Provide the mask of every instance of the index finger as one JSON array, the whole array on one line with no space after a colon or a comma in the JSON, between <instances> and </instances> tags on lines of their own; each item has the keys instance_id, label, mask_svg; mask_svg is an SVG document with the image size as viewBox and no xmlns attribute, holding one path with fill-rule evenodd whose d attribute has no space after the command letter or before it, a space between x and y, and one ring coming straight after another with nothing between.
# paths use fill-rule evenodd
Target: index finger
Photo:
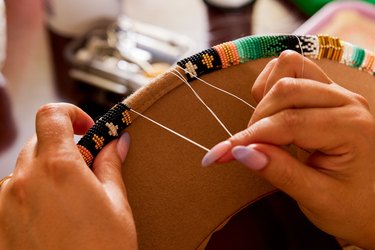
<instances>
[{"instance_id":1,"label":"index finger","mask_svg":"<svg viewBox=\"0 0 375 250\"><path fill-rule=\"evenodd\" d=\"M303 149L314 150L318 150L327 155L336 156L341 156L347 153L350 144L346 142L356 141L355 136L351 131L358 128L347 125L344 125L347 118L351 114L347 112L348 107L339 107L337 108L321 108L291 109L283 110L269 117L264 118L256 122L246 129L238 133L227 139L228 149L216 162L223 163L233 160L233 156L229 151L229 149L239 145L248 145L256 143L268 144L278 146L284 146L293 144Z\"/></svg>"},{"instance_id":2,"label":"index finger","mask_svg":"<svg viewBox=\"0 0 375 250\"><path fill-rule=\"evenodd\" d=\"M332 81L323 71L318 65L309 59L293 51L283 51L278 58L271 61L269 63L258 77L255 82L252 88L252 95L258 103L263 97L273 86L277 81L283 78L289 77L296 78L303 78L321 82L326 83L331 83Z\"/></svg>"},{"instance_id":3,"label":"index finger","mask_svg":"<svg viewBox=\"0 0 375 250\"><path fill-rule=\"evenodd\" d=\"M93 124L93 120L81 109L71 104L63 103L48 104L41 107L37 113L36 118L36 132L38 141L37 146L37 152L42 151L56 150L63 145L68 145L75 146L71 148L76 149L73 137L74 134L84 134Z\"/></svg>"}]
</instances>

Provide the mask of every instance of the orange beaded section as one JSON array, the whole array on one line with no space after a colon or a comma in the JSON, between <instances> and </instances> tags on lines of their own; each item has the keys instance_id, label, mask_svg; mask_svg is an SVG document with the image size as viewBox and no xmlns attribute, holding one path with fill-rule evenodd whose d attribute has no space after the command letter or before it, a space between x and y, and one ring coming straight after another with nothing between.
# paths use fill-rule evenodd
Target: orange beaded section
<instances>
[{"instance_id":1,"label":"orange beaded section","mask_svg":"<svg viewBox=\"0 0 375 250\"><path fill-rule=\"evenodd\" d=\"M214 58L213 56L206 53L207 54L203 54L202 59L202 64L207 65L205 66L209 69L213 68L213 64Z\"/></svg>"},{"instance_id":2,"label":"orange beaded section","mask_svg":"<svg viewBox=\"0 0 375 250\"><path fill-rule=\"evenodd\" d=\"M87 165L90 166L91 166L92 163L94 158L93 156L88 149L87 150L84 146L80 145L77 145L78 149Z\"/></svg>"},{"instance_id":3,"label":"orange beaded section","mask_svg":"<svg viewBox=\"0 0 375 250\"><path fill-rule=\"evenodd\" d=\"M375 71L375 62L374 64L375 60L375 57L373 53L371 53L370 58L368 65L367 70L372 73L373 72Z\"/></svg>"},{"instance_id":4,"label":"orange beaded section","mask_svg":"<svg viewBox=\"0 0 375 250\"><path fill-rule=\"evenodd\" d=\"M238 51L236 45L232 42L228 42L228 46L230 47L231 52L233 56L233 65L236 65L240 63L240 57L238 53Z\"/></svg>"},{"instance_id":5,"label":"orange beaded section","mask_svg":"<svg viewBox=\"0 0 375 250\"><path fill-rule=\"evenodd\" d=\"M360 68L363 70L367 72L373 72L374 70L374 54L371 52L366 50L366 57L362 67Z\"/></svg>"},{"instance_id":6,"label":"orange beaded section","mask_svg":"<svg viewBox=\"0 0 375 250\"><path fill-rule=\"evenodd\" d=\"M225 52L223 48L222 44L218 45L213 47L213 48L218 54L220 58L222 64L222 68L224 69L229 67L227 59L225 55Z\"/></svg>"},{"instance_id":7,"label":"orange beaded section","mask_svg":"<svg viewBox=\"0 0 375 250\"><path fill-rule=\"evenodd\" d=\"M228 66L234 65L233 64L234 58L231 52L231 50L227 43L224 43L222 46L225 56L226 57L228 62Z\"/></svg>"},{"instance_id":8,"label":"orange beaded section","mask_svg":"<svg viewBox=\"0 0 375 250\"><path fill-rule=\"evenodd\" d=\"M124 110L126 111L122 112L122 122L126 124L126 125L130 125L132 121L131 118L129 110Z\"/></svg>"},{"instance_id":9,"label":"orange beaded section","mask_svg":"<svg viewBox=\"0 0 375 250\"><path fill-rule=\"evenodd\" d=\"M240 63L240 58L236 45L232 42L226 42L213 47L213 48L218 54L222 63L222 68L227 68L233 65L236 65Z\"/></svg>"},{"instance_id":10,"label":"orange beaded section","mask_svg":"<svg viewBox=\"0 0 375 250\"><path fill-rule=\"evenodd\" d=\"M99 137L99 136L95 134L92 139L95 143L95 148L98 150L103 148L105 140L104 137Z\"/></svg>"}]
</instances>

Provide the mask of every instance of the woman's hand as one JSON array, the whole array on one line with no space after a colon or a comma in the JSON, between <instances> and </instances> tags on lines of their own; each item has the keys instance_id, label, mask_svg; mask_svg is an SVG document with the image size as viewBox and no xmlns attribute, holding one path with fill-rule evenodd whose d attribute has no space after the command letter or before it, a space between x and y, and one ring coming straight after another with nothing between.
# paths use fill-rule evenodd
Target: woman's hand
<instances>
[{"instance_id":1,"label":"woman's hand","mask_svg":"<svg viewBox=\"0 0 375 250\"><path fill-rule=\"evenodd\" d=\"M133 249L137 247L135 227L130 206L127 199L125 187L122 180L121 165L126 156L129 144L129 137L126 133L120 139L110 143L102 150L95 160L92 171L87 167L74 142L73 134L84 134L93 123L90 117L75 106L67 104L50 104L41 108L36 117L36 136L24 148L20 154L12 177L1 186L0 193L0 249Z\"/></svg>"},{"instance_id":2,"label":"woman's hand","mask_svg":"<svg viewBox=\"0 0 375 250\"><path fill-rule=\"evenodd\" d=\"M316 64L294 52L286 51L279 58L271 61L260 75L253 86L252 93L259 103L249 123L248 128L216 146L208 153L203 161L204 165L208 165L214 161L225 162L236 159L249 168L256 171L273 185L287 193L297 201L301 209L314 224L328 233L362 247L375 249L375 122L365 98L347 90L332 82ZM308 152L297 160L281 147L292 143Z\"/></svg>"}]
</instances>

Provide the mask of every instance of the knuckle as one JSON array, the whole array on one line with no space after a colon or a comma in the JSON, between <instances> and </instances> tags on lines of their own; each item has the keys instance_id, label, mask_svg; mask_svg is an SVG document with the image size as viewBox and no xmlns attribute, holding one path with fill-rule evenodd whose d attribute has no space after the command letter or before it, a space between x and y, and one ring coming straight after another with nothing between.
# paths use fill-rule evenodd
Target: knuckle
<instances>
[{"instance_id":1,"label":"knuckle","mask_svg":"<svg viewBox=\"0 0 375 250\"><path fill-rule=\"evenodd\" d=\"M64 182L71 178L68 177L75 174L77 169L78 171L79 167L80 166L77 166L76 162L81 162L77 159L72 159L71 157L67 157L66 154L60 152L59 154L52 157L50 157L43 162L43 167L45 175L51 180L58 183Z\"/></svg>"},{"instance_id":2,"label":"knuckle","mask_svg":"<svg viewBox=\"0 0 375 250\"><path fill-rule=\"evenodd\" d=\"M24 204L27 200L28 195L27 194L30 189L30 181L31 179L29 175L28 177L28 174L23 173L12 176L12 180L8 183L7 188L13 199L14 199L20 204Z\"/></svg>"},{"instance_id":3,"label":"knuckle","mask_svg":"<svg viewBox=\"0 0 375 250\"><path fill-rule=\"evenodd\" d=\"M357 102L368 110L370 110L370 105L367 99L361 95L356 93L353 93L353 97L352 98Z\"/></svg>"},{"instance_id":4,"label":"knuckle","mask_svg":"<svg viewBox=\"0 0 375 250\"><path fill-rule=\"evenodd\" d=\"M256 80L254 84L251 89L251 95L257 99L259 101L262 99L264 90L267 84L268 76L270 75L266 74L260 74ZM274 58L267 64L263 72L266 71L270 71L274 68L278 61L278 58Z\"/></svg>"},{"instance_id":5,"label":"knuckle","mask_svg":"<svg viewBox=\"0 0 375 250\"><path fill-rule=\"evenodd\" d=\"M291 95L300 93L301 87L294 78L286 77L279 79L276 83L273 89L274 95L284 98L287 98Z\"/></svg>"},{"instance_id":6,"label":"knuckle","mask_svg":"<svg viewBox=\"0 0 375 250\"><path fill-rule=\"evenodd\" d=\"M237 133L230 138L229 141L230 141L232 145L242 145L250 141L253 137L255 133L254 129L252 127L248 127L248 128L242 131Z\"/></svg>"},{"instance_id":7,"label":"knuckle","mask_svg":"<svg viewBox=\"0 0 375 250\"><path fill-rule=\"evenodd\" d=\"M279 56L278 64L279 63L283 65L295 64L296 60L302 56L298 53L294 51L290 50L284 50Z\"/></svg>"},{"instance_id":8,"label":"knuckle","mask_svg":"<svg viewBox=\"0 0 375 250\"><path fill-rule=\"evenodd\" d=\"M48 116L52 115L61 110L61 106L59 104L55 103L48 103L50 104L46 104L40 107L37 112L37 117L41 117Z\"/></svg>"},{"instance_id":9,"label":"knuckle","mask_svg":"<svg viewBox=\"0 0 375 250\"><path fill-rule=\"evenodd\" d=\"M281 121L283 125L287 128L292 129L296 127L301 126L302 122L301 118L295 110L291 109L288 109L281 112L280 113L281 117Z\"/></svg>"},{"instance_id":10,"label":"knuckle","mask_svg":"<svg viewBox=\"0 0 375 250\"><path fill-rule=\"evenodd\" d=\"M264 83L262 83L262 87L260 84L254 85L253 86L251 89L251 96L252 96L258 101L260 101L262 98L262 93L264 85Z\"/></svg>"},{"instance_id":11,"label":"knuckle","mask_svg":"<svg viewBox=\"0 0 375 250\"><path fill-rule=\"evenodd\" d=\"M272 68L277 64L278 60L278 58L274 58L268 62L267 66L271 67Z\"/></svg>"},{"instance_id":12,"label":"knuckle","mask_svg":"<svg viewBox=\"0 0 375 250\"><path fill-rule=\"evenodd\" d=\"M370 136L372 137L375 133L375 124L374 117L368 112L364 112L360 110L353 110L353 114L351 118L351 122L356 125L358 131L361 131L364 136L366 137Z\"/></svg>"}]
</instances>

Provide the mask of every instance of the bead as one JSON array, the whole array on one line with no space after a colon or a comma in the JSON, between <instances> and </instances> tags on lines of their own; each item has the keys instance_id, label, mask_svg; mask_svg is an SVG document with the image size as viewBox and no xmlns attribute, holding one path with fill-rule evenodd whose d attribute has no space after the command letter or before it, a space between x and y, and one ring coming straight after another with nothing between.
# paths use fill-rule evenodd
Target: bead
<instances>
[{"instance_id":1,"label":"bead","mask_svg":"<svg viewBox=\"0 0 375 250\"><path fill-rule=\"evenodd\" d=\"M106 122L108 123L105 124L108 128L109 129L108 134L111 136L117 137L118 135L118 125L114 125L111 121L111 123Z\"/></svg>"},{"instance_id":2,"label":"bead","mask_svg":"<svg viewBox=\"0 0 375 250\"><path fill-rule=\"evenodd\" d=\"M93 156L88 149L87 150L84 146L80 145L77 145L78 149L80 152L84 160L89 167L92 163L94 157Z\"/></svg>"},{"instance_id":3,"label":"bead","mask_svg":"<svg viewBox=\"0 0 375 250\"><path fill-rule=\"evenodd\" d=\"M321 59L325 58L367 71L374 72L375 61L373 56L369 57L368 54L369 52L351 44L343 41L336 37L325 35L314 36L312 35L299 36L291 35L277 35L275 36L270 35L266 36L252 36L240 38L233 41L220 44L202 52L185 59L181 60L178 64L189 72L187 76L190 81L195 76L199 76L213 71L219 69L224 69L240 63L244 63L248 61L268 57L278 56L282 52L288 49L293 50L306 56L315 59Z\"/></svg>"},{"instance_id":4,"label":"bead","mask_svg":"<svg viewBox=\"0 0 375 250\"><path fill-rule=\"evenodd\" d=\"M203 54L202 58L202 62L205 66L206 64L206 67L210 69L211 68L213 68L213 64L212 62L214 59L215 58L211 55L207 54Z\"/></svg>"},{"instance_id":5,"label":"bead","mask_svg":"<svg viewBox=\"0 0 375 250\"><path fill-rule=\"evenodd\" d=\"M130 115L129 110L126 110L122 112L122 122L126 124L126 126L129 126L131 123L131 119Z\"/></svg>"},{"instance_id":6,"label":"bead","mask_svg":"<svg viewBox=\"0 0 375 250\"><path fill-rule=\"evenodd\" d=\"M93 127L90 128L86 135L82 137L78 143L78 147L84 159L89 166L91 166L92 160L106 144L115 138L117 138L122 130L131 124L131 117L129 111L131 109L122 103L118 103L113 107L103 116L98 120L96 122Z\"/></svg>"},{"instance_id":7,"label":"bead","mask_svg":"<svg viewBox=\"0 0 375 250\"><path fill-rule=\"evenodd\" d=\"M95 133L93 137L92 138L92 139L95 143L95 148L98 149L98 150L103 148L105 140L104 137L96 135Z\"/></svg>"},{"instance_id":8,"label":"bead","mask_svg":"<svg viewBox=\"0 0 375 250\"><path fill-rule=\"evenodd\" d=\"M189 73L186 73L188 80L191 80L198 76L211 72L218 69L222 68L222 66L220 58L217 52L212 48L206 50L192 56L188 58L186 58L176 63L181 67L183 68Z\"/></svg>"},{"instance_id":9,"label":"bead","mask_svg":"<svg viewBox=\"0 0 375 250\"><path fill-rule=\"evenodd\" d=\"M196 69L198 68L197 65L194 64L190 61L186 63L185 66L185 67L188 72L188 73L191 77L196 76L197 76L197 74Z\"/></svg>"}]
</instances>

